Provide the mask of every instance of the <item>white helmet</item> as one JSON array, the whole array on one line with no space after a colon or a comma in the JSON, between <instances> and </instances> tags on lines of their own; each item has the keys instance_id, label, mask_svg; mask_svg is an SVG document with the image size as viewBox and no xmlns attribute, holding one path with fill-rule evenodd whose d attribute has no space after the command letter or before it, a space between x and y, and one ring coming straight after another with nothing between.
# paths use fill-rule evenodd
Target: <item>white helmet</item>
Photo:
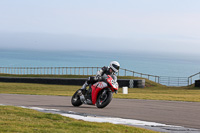
<instances>
[{"instance_id":1,"label":"white helmet","mask_svg":"<svg viewBox=\"0 0 200 133\"><path fill-rule=\"evenodd\" d=\"M115 72L117 73L119 71L120 65L117 61L113 61L111 62L110 63L109 68L110 68Z\"/></svg>"}]
</instances>

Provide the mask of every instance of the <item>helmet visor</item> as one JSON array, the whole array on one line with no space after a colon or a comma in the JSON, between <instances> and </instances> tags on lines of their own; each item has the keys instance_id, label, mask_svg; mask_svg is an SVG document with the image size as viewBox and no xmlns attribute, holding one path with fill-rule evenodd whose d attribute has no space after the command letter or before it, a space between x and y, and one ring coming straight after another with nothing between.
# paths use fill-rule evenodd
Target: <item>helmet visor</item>
<instances>
[{"instance_id":1,"label":"helmet visor","mask_svg":"<svg viewBox=\"0 0 200 133\"><path fill-rule=\"evenodd\" d=\"M118 65L112 64L113 67L118 71L120 67Z\"/></svg>"}]
</instances>

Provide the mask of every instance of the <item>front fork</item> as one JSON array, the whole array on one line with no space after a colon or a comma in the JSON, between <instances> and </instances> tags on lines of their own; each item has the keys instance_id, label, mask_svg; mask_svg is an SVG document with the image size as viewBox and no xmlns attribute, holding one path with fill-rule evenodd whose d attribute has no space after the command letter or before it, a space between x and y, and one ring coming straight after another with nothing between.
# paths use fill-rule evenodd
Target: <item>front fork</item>
<instances>
[{"instance_id":1,"label":"front fork","mask_svg":"<svg viewBox=\"0 0 200 133\"><path fill-rule=\"evenodd\" d=\"M107 91L108 90L104 89L102 94L102 98L103 97L106 95Z\"/></svg>"}]
</instances>

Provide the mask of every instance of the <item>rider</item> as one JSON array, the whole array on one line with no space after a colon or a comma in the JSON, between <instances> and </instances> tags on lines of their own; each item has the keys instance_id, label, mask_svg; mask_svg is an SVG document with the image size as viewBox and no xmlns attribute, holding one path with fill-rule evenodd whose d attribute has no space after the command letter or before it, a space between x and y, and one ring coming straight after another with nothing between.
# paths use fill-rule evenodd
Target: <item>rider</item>
<instances>
[{"instance_id":1,"label":"rider","mask_svg":"<svg viewBox=\"0 0 200 133\"><path fill-rule=\"evenodd\" d=\"M116 61L112 61L108 67L105 67L105 66L100 69L97 73L96 76L89 77L87 81L83 84L82 88L78 91L78 94L80 97L81 102L87 104L92 104L91 97L90 98L86 100L83 94L84 92L85 94L86 88L89 84L93 84L99 81L105 81L104 74L105 75L110 75L113 79L113 80L117 81L117 75L116 75L119 70L120 66L120 64ZM106 77L108 76L105 76Z\"/></svg>"},{"instance_id":2,"label":"rider","mask_svg":"<svg viewBox=\"0 0 200 133\"><path fill-rule=\"evenodd\" d=\"M88 79L83 85L81 89L82 91L82 92L86 90L86 88L89 84L93 84L99 81L103 81L104 80L103 76L104 74L109 75L113 77L113 79L117 81L117 77L116 73L119 71L120 65L117 61L112 61L108 67L105 66L100 69L97 73L96 76L90 77Z\"/></svg>"}]
</instances>

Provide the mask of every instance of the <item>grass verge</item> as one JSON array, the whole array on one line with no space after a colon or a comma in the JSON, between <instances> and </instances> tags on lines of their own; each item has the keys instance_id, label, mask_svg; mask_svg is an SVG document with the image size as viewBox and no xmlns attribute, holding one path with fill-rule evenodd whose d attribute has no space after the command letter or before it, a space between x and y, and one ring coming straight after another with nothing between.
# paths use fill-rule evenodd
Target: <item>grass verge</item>
<instances>
[{"instance_id":1,"label":"grass verge","mask_svg":"<svg viewBox=\"0 0 200 133\"><path fill-rule=\"evenodd\" d=\"M56 114L44 113L33 110L20 108L19 107L5 106L0 106L0 132L25 132L29 133L36 132L44 133L48 132L61 133L73 133L77 132L92 133L96 132L101 133L99 132L110 133L124 133L122 132L130 133L134 132L135 133L155 133L154 131L128 126L122 125L118 125L107 123L103 123L87 122L73 119L59 115Z\"/></svg>"},{"instance_id":2,"label":"grass verge","mask_svg":"<svg viewBox=\"0 0 200 133\"><path fill-rule=\"evenodd\" d=\"M119 88L119 90L118 94L113 94L114 98L119 98L140 99L160 100L181 101L200 102L200 89L192 86L186 87L168 87L160 85L151 85L150 87L140 88L130 88L129 87L128 94L122 94L122 88ZM60 85L55 85L39 84L19 83L6 83L0 82L0 93L15 94L21 94L42 95L49 95L68 96L72 96L75 91L81 87L81 86Z\"/></svg>"}]
</instances>

